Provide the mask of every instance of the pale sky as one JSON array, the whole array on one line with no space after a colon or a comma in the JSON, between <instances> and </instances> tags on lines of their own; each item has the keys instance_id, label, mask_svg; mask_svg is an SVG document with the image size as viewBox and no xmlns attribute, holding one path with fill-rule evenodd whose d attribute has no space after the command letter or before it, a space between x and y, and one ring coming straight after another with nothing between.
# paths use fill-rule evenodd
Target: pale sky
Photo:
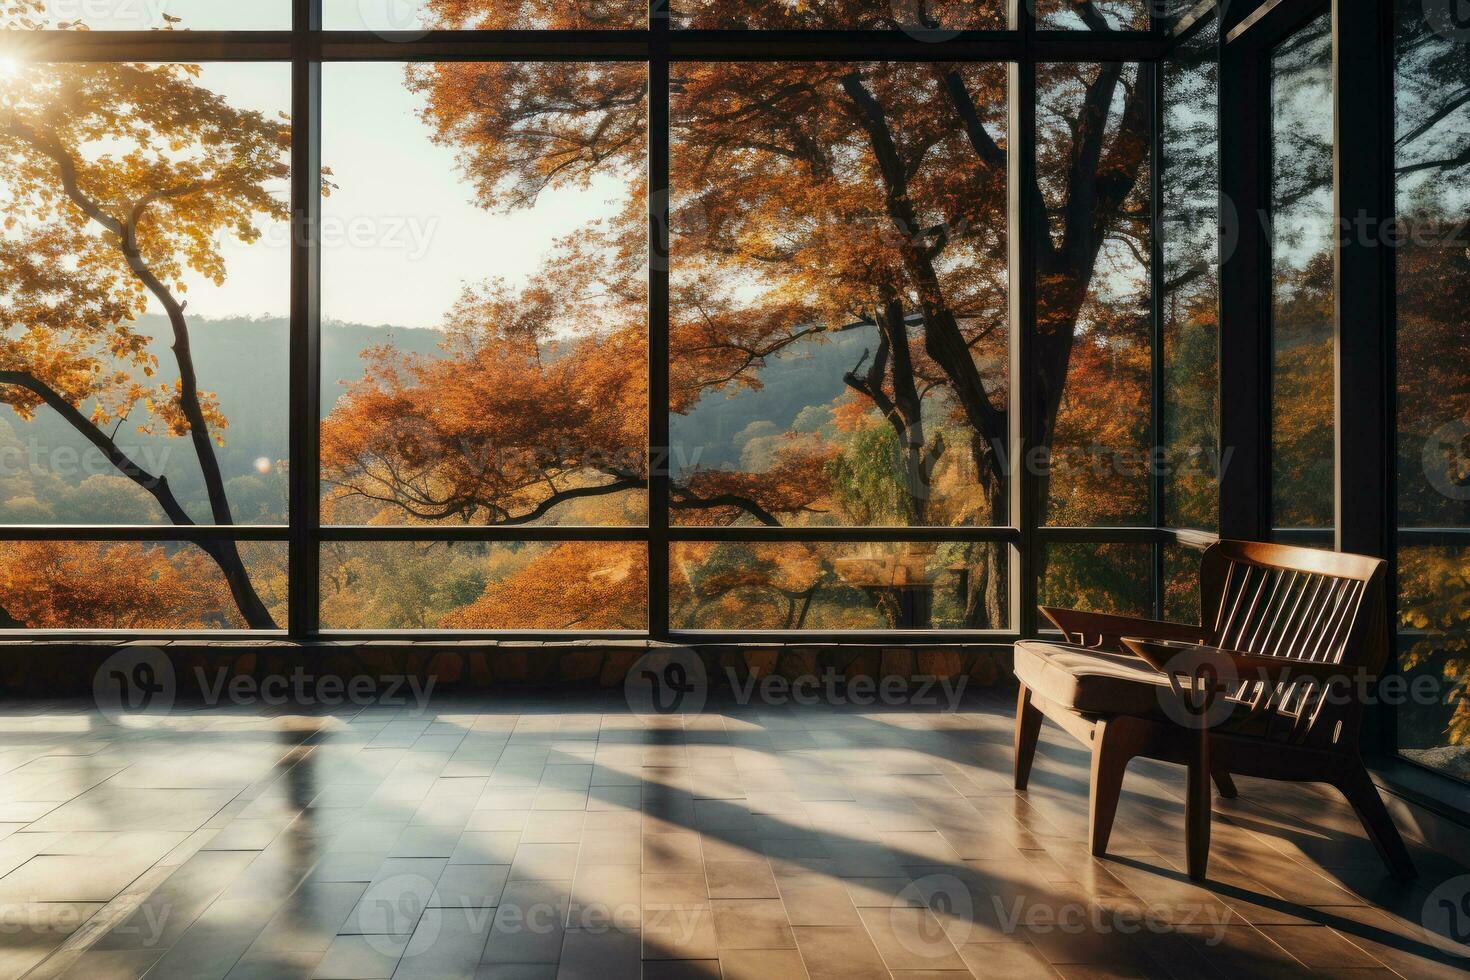
<instances>
[{"instance_id":1,"label":"pale sky","mask_svg":"<svg viewBox=\"0 0 1470 980\"><path fill-rule=\"evenodd\" d=\"M611 215L626 187L621 179L605 176L586 189L570 188L545 192L534 208L500 215L472 205L474 190L456 172L453 149L433 145L416 112L422 98L406 91L402 64L327 64L323 69L323 160L338 187L323 203L323 316L329 319L419 327L436 326L465 283L496 276L519 283L533 275L556 238L570 234L590 220Z\"/></svg>"},{"instance_id":2,"label":"pale sky","mask_svg":"<svg viewBox=\"0 0 1470 980\"><path fill-rule=\"evenodd\" d=\"M46 0L47 15L53 23L80 22L94 30L143 30L162 29L168 23L164 15L181 19L178 28L202 30L288 30L291 22L291 0ZM329 30L411 31L422 27L420 16L426 5L425 0L323 0L323 26Z\"/></svg>"},{"instance_id":3,"label":"pale sky","mask_svg":"<svg viewBox=\"0 0 1470 980\"><path fill-rule=\"evenodd\" d=\"M323 159L337 187L323 202L323 318L330 320L436 328L466 283L497 276L516 284L532 276L555 238L571 233L591 219L611 215L625 187L620 179L604 177L590 187L547 192L534 208L506 214L488 212L473 204L473 190L456 172L453 149L435 146L416 113L421 98L406 91L402 64L327 64L323 69ZM190 313L209 318L236 316L286 316L289 309L289 248L285 223L262 226L264 239L247 246L228 236L221 241L229 278L219 288L192 276L188 297ZM272 114L289 109L289 67L277 64L206 64L199 82L239 106Z\"/></svg>"},{"instance_id":4,"label":"pale sky","mask_svg":"<svg viewBox=\"0 0 1470 980\"><path fill-rule=\"evenodd\" d=\"M178 27L202 30L289 30L291 18L291 0L47 0L47 13L53 23L79 21L96 30L146 30L162 28L166 24L165 15L181 18ZM419 26L418 16L425 5L423 0L323 0L324 28L335 30L411 30Z\"/></svg>"},{"instance_id":5,"label":"pale sky","mask_svg":"<svg viewBox=\"0 0 1470 980\"><path fill-rule=\"evenodd\" d=\"M473 191L456 173L453 150L434 146L416 113L420 100L406 91L402 64L327 64L323 70L323 160L338 187L323 203L323 319L414 327L437 327L465 284L495 277L522 283L533 273L553 242L594 218L610 215L624 189L621 180L604 179L587 188L545 193L535 208L506 215L487 212L473 205ZM96 30L148 30L166 27L165 15L181 19L178 27L202 30L289 30L291 0L47 0L47 14L53 23L79 21ZM248 246L226 235L220 241L228 276L222 287L189 275L187 297L191 314L207 318L242 316L287 317L289 310L289 242L286 224L261 225L264 238ZM287 64L215 64L205 64L199 82L237 105L273 115L290 111L290 78ZM324 0L324 26L336 30L413 30L424 0ZM289 189L283 181L275 192L285 198Z\"/></svg>"},{"instance_id":6,"label":"pale sky","mask_svg":"<svg viewBox=\"0 0 1470 980\"><path fill-rule=\"evenodd\" d=\"M166 25L164 15L181 18L179 27L203 30L289 30L291 17L291 0L46 0L46 16L54 23L79 21L94 30L145 30L160 29ZM374 2L384 4L397 2L412 3L414 0L362 0L370 8ZM359 0L344 0L355 5Z\"/></svg>"}]
</instances>

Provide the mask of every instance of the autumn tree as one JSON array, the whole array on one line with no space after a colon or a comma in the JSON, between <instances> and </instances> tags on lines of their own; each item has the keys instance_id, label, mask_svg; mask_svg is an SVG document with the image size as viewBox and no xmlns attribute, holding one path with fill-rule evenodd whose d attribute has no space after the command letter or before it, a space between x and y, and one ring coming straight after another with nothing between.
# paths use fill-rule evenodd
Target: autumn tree
<instances>
[{"instance_id":1,"label":"autumn tree","mask_svg":"<svg viewBox=\"0 0 1470 980\"><path fill-rule=\"evenodd\" d=\"M479 628L489 623L503 629L582 631L644 629L647 625L648 568L643 548L622 543L592 542L562 542L549 545L525 562L496 577L480 594L443 617L439 624L446 628Z\"/></svg>"},{"instance_id":2,"label":"autumn tree","mask_svg":"<svg viewBox=\"0 0 1470 980\"><path fill-rule=\"evenodd\" d=\"M189 441L207 490L209 523L228 526L235 521L215 450L228 423L195 372L185 296L188 272L220 284L227 274L218 241L226 234L248 243L260 238L259 221L286 221L289 206L277 191L288 176L289 125L255 111L239 109L201 85L197 65L29 64L0 87L0 151L6 162L0 183L11 206L0 242L0 399L25 420L42 411L56 413L126 478L147 493L168 521L181 527L196 524L162 475L145 469L115 438L123 424ZM224 539L198 544L217 566L244 621L253 628L274 628L276 622L251 581L236 544ZM151 302L164 311L171 333L172 365L158 365L136 320ZM2 0L6 19L39 18L43 5L27 0Z\"/></svg>"},{"instance_id":3,"label":"autumn tree","mask_svg":"<svg viewBox=\"0 0 1470 980\"><path fill-rule=\"evenodd\" d=\"M82 609L93 622L104 622L117 629L180 629L235 626L231 598L221 579L206 567L211 559L195 549L171 555L162 547L131 542L102 544L50 541L24 541L9 544L0 569L0 628L67 628L77 626L77 612ZM24 610L26 619L18 620L5 610Z\"/></svg>"},{"instance_id":4,"label":"autumn tree","mask_svg":"<svg viewBox=\"0 0 1470 980\"><path fill-rule=\"evenodd\" d=\"M781 352L852 330L870 331L874 342L845 374L858 435L878 425L890 435L866 445L893 448L884 481L860 473L862 457L824 454L794 440L775 468L762 472L690 468L673 486L675 520L688 523L779 522L834 518L841 493L869 486L889 503L853 509L891 512L899 523L1005 525L1008 419L1005 367L1008 329L1006 81L1003 65L923 64L679 64L672 82L672 408L683 413L708 394L760 387L760 369ZM1148 163L1148 89L1125 64L1042 66L1040 83L1066 108L1038 145L1038 179L1020 195L1048 230L1035 245L1039 293L1037 359L1046 445L1053 442L1078 344L1109 348L1091 286L1107 242L1139 245L1148 223L1139 188ZM548 191L612 172L642 189L647 83L644 66L619 64L453 64L410 66L408 84L426 98L423 114L440 142L453 147L482 207L524 208ZM573 482L541 479L535 500L515 496L536 484L523 472L471 509L475 519L504 524L547 512L559 497L639 484L645 474L594 474L579 466ZM975 627L1004 622L1002 548L975 548L963 622ZM436 0L428 9L438 27L524 27L529 7L472 0ZM604 282L641 274L644 219L639 193L607 234L620 243L599 253L622 271L603 270ZM396 451L375 461L392 485L377 492L412 516L425 497L414 485L422 460ZM539 367L521 387L562 446L575 434L561 427L572 381L541 389ZM786 27L789 14L755 2L696 9L695 17L752 27ZM835 0L801 8L802 26L845 28L874 21L868 4ZM552 26L574 26L585 16L633 18L616 5L559 4L541 15ZM395 395L400 383L384 375L351 394L357 405ZM485 415L494 437L469 441L485 447L526 425L524 419ZM965 474L945 500L940 473L947 465ZM586 357L563 353L596 374L594 347L583 340ZM1107 25L1090 3L1078 12L1096 30ZM571 438L576 458L593 442ZM443 487L464 480L441 474Z\"/></svg>"},{"instance_id":5,"label":"autumn tree","mask_svg":"<svg viewBox=\"0 0 1470 980\"><path fill-rule=\"evenodd\" d=\"M1470 332L1466 328L1464 293L1470 278L1470 208L1463 193L1470 164L1470 50L1438 13L1405 6L1397 10L1395 78L1398 113L1395 164L1398 188L1396 348L1399 382L1397 394L1398 520L1402 527L1470 528ZM1398 555L1399 619L1409 640L1399 665L1410 677L1429 676L1441 682L1440 705L1419 703L1399 709L1399 743L1406 752L1431 748L1428 764L1445 765L1462 778L1470 771L1463 748L1470 742L1470 586L1465 547L1452 541L1430 546L1401 539Z\"/></svg>"}]
</instances>

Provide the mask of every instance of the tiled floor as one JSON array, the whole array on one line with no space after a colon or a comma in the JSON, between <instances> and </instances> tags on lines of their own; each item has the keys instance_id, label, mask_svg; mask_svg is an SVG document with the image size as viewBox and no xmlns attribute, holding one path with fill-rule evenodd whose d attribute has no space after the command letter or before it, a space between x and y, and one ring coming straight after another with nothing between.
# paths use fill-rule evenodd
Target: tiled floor
<instances>
[{"instance_id":1,"label":"tiled floor","mask_svg":"<svg viewBox=\"0 0 1470 980\"><path fill-rule=\"evenodd\" d=\"M313 715L261 708L173 712L114 725L98 712L64 705L10 705L0 719L0 977L297 978L789 978L1098 976L1457 975L1464 965L1419 925L1432 889L1461 871L1417 848L1423 879L1411 887L1389 882L1344 805L1320 791L1241 779L1241 798L1218 802L1210 885L1196 888L1183 875L1181 772L1144 763L1131 775L1108 859L1092 860L1085 847L1087 756L1068 738L1048 728L1028 794L1010 789L1011 706L988 694L955 712L711 705L698 716L641 718L612 699L438 701L425 711L379 706Z\"/></svg>"}]
</instances>

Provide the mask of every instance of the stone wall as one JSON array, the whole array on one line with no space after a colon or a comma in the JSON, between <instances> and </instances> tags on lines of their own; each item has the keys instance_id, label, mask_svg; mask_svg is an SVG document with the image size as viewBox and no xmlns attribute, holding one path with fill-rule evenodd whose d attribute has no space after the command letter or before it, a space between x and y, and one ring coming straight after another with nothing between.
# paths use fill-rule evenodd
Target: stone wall
<instances>
[{"instance_id":1,"label":"stone wall","mask_svg":"<svg viewBox=\"0 0 1470 980\"><path fill-rule=\"evenodd\" d=\"M260 680L303 672L317 678L415 678L422 683L432 678L437 692L469 692L518 686L620 688L633 665L650 652L692 650L702 663L710 691L769 677L797 681L878 684L886 679L967 678L966 689L1010 684L1010 646L1003 644L902 647L828 644L749 645L733 644L684 646L637 641L486 642L482 641L285 644L281 641L221 641L173 640L158 642L41 641L0 646L0 694L25 697L91 696L99 668L148 661L155 672L171 671L179 698L198 697L201 679L211 686L238 677Z\"/></svg>"}]
</instances>

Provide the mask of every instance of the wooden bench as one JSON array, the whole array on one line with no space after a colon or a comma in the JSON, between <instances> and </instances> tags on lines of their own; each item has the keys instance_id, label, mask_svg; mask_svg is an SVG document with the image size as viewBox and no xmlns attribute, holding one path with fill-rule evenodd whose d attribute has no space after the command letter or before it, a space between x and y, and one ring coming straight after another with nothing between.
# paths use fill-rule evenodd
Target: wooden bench
<instances>
[{"instance_id":1,"label":"wooden bench","mask_svg":"<svg viewBox=\"0 0 1470 980\"><path fill-rule=\"evenodd\" d=\"M1210 835L1212 778L1225 798L1236 795L1231 774L1332 784L1347 798L1391 873L1404 879L1415 876L1412 860L1360 758L1359 735L1364 702L1388 656L1389 636L1384 597L1385 562L1367 557L1272 544L1225 540L1212 545L1203 556L1199 580L1204 625L1196 626L1043 607L1042 611L1062 632L1066 641L1027 640L1016 645L1015 672L1020 683L1015 734L1015 787L1026 789L1043 715L1091 748L1089 835L1092 854L1105 854L1128 761L1139 756L1187 765L1186 824L1188 874L1197 881L1206 876Z\"/></svg>"}]
</instances>

